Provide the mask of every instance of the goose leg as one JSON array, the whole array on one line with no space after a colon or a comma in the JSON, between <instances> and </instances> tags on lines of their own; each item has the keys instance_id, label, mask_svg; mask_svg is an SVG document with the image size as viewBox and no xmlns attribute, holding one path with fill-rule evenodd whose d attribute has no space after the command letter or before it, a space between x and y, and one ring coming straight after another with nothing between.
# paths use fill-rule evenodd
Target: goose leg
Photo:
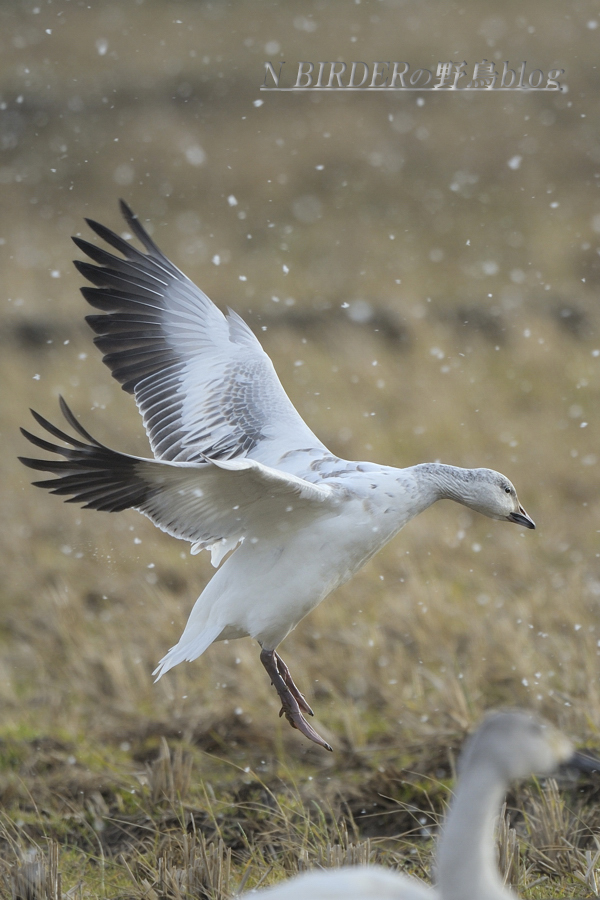
<instances>
[{"instance_id":1,"label":"goose leg","mask_svg":"<svg viewBox=\"0 0 600 900\"><path fill-rule=\"evenodd\" d=\"M314 716L314 712L303 695L296 686L292 678L288 667L276 651L275 650L274 654L278 670L290 691L298 703L301 710L311 716Z\"/></svg>"},{"instance_id":2,"label":"goose leg","mask_svg":"<svg viewBox=\"0 0 600 900\"><path fill-rule=\"evenodd\" d=\"M277 691L282 704L280 715L284 715L292 727L297 728L310 740L330 751L332 747L326 742L306 720L302 714L301 707L312 715L312 711L295 685L287 667L275 651L262 649L260 659L271 680L271 682Z\"/></svg>"}]
</instances>

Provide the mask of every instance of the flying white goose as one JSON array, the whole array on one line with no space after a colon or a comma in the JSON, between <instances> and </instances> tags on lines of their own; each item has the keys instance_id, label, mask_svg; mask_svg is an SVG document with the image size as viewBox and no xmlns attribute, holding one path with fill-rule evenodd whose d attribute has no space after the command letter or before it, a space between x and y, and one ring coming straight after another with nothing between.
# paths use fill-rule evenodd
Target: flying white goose
<instances>
[{"instance_id":1,"label":"flying white goose","mask_svg":"<svg viewBox=\"0 0 600 900\"><path fill-rule=\"evenodd\" d=\"M73 241L98 265L77 261L75 266L94 286L80 289L87 302L104 313L87 317L106 364L125 390L135 396L155 459L138 458L106 448L84 430L61 397L61 411L79 438L68 435L32 410L35 419L46 431L69 446L58 446L22 430L31 443L65 460L22 459L23 464L59 477L33 483L93 509L113 512L133 508L146 515L163 531L192 543L191 553L210 548L214 567L220 567L195 604L180 640L163 658L156 671L158 678L178 663L199 657L213 641L251 636L261 644L260 659L280 697L286 719L312 741L331 749L303 717L313 713L275 649L300 620L380 549L411 519L439 499L452 499L490 517L535 529L508 478L494 471L428 463L402 469L365 462L349 462L331 454L300 417L281 386L271 362L246 324L230 309L226 317L205 294L165 257L124 202L120 206L128 226L146 248L145 254L99 223L87 220L93 231L122 254L123 259L77 237Z\"/></svg>"},{"instance_id":2,"label":"flying white goose","mask_svg":"<svg viewBox=\"0 0 600 900\"><path fill-rule=\"evenodd\" d=\"M250 896L270 900L407 900L518 900L517 895L503 884L497 868L494 828L509 782L535 774L550 775L562 764L585 771L600 771L600 761L574 751L569 741L540 717L520 710L492 713L465 745L459 763L459 780L455 797L440 836L437 851L437 886L434 890L416 879L395 873L378 866L364 866L306 873L269 889L243 895L249 900Z\"/></svg>"}]
</instances>

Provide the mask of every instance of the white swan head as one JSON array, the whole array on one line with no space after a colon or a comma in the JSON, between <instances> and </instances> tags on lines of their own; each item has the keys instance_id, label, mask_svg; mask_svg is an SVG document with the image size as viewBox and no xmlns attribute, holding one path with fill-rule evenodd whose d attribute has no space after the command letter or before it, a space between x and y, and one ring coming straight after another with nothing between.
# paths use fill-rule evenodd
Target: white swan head
<instances>
[{"instance_id":1,"label":"white swan head","mask_svg":"<svg viewBox=\"0 0 600 900\"><path fill-rule=\"evenodd\" d=\"M537 774L551 774L561 765L577 759L570 741L550 724L538 715L520 710L506 710L490 714L477 731L466 743L460 758L459 767L461 774L483 764L493 769L499 781L503 783Z\"/></svg>"},{"instance_id":2,"label":"white swan head","mask_svg":"<svg viewBox=\"0 0 600 900\"><path fill-rule=\"evenodd\" d=\"M459 761L459 782L445 825L441 833L437 856L437 871L440 899L453 900L518 900L517 896L505 886L500 878L495 856L494 824L507 788L512 781L529 777L534 774L549 775L563 765L582 771L600 771L600 761L582 753L575 753L569 740L537 714L515 709L495 712L486 717L476 732L465 742Z\"/></svg>"},{"instance_id":3,"label":"white swan head","mask_svg":"<svg viewBox=\"0 0 600 900\"><path fill-rule=\"evenodd\" d=\"M508 478L500 473L490 469L480 468L466 471L471 476L465 486L466 490L461 500L467 506L491 518L509 521L530 529L535 529L535 523L527 513L519 501L515 488Z\"/></svg>"}]
</instances>

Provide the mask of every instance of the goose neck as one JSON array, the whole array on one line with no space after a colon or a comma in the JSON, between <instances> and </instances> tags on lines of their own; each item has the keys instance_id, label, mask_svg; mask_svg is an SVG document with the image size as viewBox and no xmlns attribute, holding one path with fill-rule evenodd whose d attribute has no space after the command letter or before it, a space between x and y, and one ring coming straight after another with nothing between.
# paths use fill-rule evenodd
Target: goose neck
<instances>
[{"instance_id":1,"label":"goose neck","mask_svg":"<svg viewBox=\"0 0 600 900\"><path fill-rule=\"evenodd\" d=\"M431 497L431 503L441 499L449 499L464 503L464 495L469 483L470 470L440 463L424 463L414 467L415 477L423 494Z\"/></svg>"}]
</instances>

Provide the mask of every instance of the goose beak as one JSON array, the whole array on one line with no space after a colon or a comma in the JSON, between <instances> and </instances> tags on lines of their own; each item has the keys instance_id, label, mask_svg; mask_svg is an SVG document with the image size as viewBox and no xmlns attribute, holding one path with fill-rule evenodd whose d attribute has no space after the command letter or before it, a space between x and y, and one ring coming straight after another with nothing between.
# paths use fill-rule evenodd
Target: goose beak
<instances>
[{"instance_id":1,"label":"goose beak","mask_svg":"<svg viewBox=\"0 0 600 900\"><path fill-rule=\"evenodd\" d=\"M520 504L519 508L519 512L513 512L507 516L507 520L525 527L532 530L536 528L535 523Z\"/></svg>"}]
</instances>

